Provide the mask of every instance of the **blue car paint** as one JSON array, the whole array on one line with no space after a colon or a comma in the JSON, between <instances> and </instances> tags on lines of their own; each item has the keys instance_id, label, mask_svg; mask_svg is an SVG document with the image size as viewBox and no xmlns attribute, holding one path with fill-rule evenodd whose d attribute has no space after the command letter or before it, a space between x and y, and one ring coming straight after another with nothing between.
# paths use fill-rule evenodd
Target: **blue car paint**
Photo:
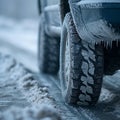
<instances>
[{"instance_id":1,"label":"blue car paint","mask_svg":"<svg viewBox=\"0 0 120 120\"><path fill-rule=\"evenodd\" d=\"M82 40L85 40L86 42L93 43L93 44L98 43L102 41L103 41L107 44L111 44L113 40L114 41L118 41L120 38L120 34L119 30L120 24L120 0L69 0L70 8L73 18L77 31Z\"/></svg>"}]
</instances>

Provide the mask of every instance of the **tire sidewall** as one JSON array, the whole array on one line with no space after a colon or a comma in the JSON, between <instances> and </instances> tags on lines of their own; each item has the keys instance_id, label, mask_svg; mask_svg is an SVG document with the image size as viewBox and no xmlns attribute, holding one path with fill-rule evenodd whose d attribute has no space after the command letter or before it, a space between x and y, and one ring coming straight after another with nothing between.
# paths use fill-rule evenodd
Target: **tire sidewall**
<instances>
[{"instance_id":1,"label":"tire sidewall","mask_svg":"<svg viewBox=\"0 0 120 120\"><path fill-rule=\"evenodd\" d=\"M70 29L70 25L68 24L69 22L68 16L66 16L63 22L61 37L60 50L60 78L61 88L62 94L64 98L64 100L68 103L70 103L70 99L68 98L70 98L71 86L71 80L70 76L69 79L67 83L69 84L65 85L66 83L65 75L66 73L64 67L65 69L65 58L66 44L68 40L71 48L71 44ZM70 71L71 69L71 62L70 64ZM70 48L69 47L69 52L71 52ZM70 58L71 60L71 56L70 54ZM70 59L69 62L71 61Z\"/></svg>"}]
</instances>

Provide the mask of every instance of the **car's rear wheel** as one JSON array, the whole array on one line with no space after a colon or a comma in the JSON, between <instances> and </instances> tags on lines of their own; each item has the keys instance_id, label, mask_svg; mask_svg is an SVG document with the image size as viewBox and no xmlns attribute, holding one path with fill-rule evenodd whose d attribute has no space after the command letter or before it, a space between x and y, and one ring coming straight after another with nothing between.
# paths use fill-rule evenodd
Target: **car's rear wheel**
<instances>
[{"instance_id":1,"label":"car's rear wheel","mask_svg":"<svg viewBox=\"0 0 120 120\"><path fill-rule=\"evenodd\" d=\"M40 72L47 74L57 75L56 74L58 73L59 67L59 54L60 42L59 38L51 37L50 36L46 34L45 29L46 23L43 15L42 14L39 28L39 32L38 47L38 61Z\"/></svg>"},{"instance_id":2,"label":"car's rear wheel","mask_svg":"<svg viewBox=\"0 0 120 120\"><path fill-rule=\"evenodd\" d=\"M64 97L66 102L70 104L90 105L95 105L98 100L100 93L102 85L102 81L104 68L103 49L101 45L97 45L89 44L82 40L81 40L76 31L76 29L74 25L72 17L70 13L68 13L65 17L63 24L62 31L60 49L60 78L62 89L62 93Z\"/></svg>"}]
</instances>

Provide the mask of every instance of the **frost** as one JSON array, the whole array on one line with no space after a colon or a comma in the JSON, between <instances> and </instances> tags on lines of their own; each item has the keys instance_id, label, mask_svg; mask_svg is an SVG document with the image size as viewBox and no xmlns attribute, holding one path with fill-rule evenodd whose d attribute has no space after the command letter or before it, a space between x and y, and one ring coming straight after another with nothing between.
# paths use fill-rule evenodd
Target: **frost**
<instances>
[{"instance_id":1,"label":"frost","mask_svg":"<svg viewBox=\"0 0 120 120\"><path fill-rule=\"evenodd\" d=\"M82 4L95 3L102 3L100 2L105 3L107 3L105 2L110 3L112 2L113 4L113 0L81 0L81 1L77 3ZM120 3L120 1L118 0L114 0L114 3Z\"/></svg>"}]
</instances>

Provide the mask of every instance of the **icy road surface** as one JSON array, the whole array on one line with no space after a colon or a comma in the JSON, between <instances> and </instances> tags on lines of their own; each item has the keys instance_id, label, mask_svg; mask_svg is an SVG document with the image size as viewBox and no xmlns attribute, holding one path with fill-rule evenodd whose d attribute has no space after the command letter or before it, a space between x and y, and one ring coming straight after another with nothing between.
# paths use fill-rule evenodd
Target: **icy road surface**
<instances>
[{"instance_id":1,"label":"icy road surface","mask_svg":"<svg viewBox=\"0 0 120 120\"><path fill-rule=\"evenodd\" d=\"M69 120L108 120L106 119L113 120L120 120L120 72L118 71L115 75L111 76L105 76L104 78L104 82L101 95L99 102L95 107L91 108L86 108L78 107L78 108L70 106L64 103L64 100L62 99L59 82L59 78L45 75L42 75L38 73L37 60L37 47L38 21L32 21L28 20L19 22L17 22L10 20L5 21L6 19L3 20L3 18L1 19L0 28L0 51L4 53L5 54L9 54L16 58L17 60L18 61L22 63L28 70L32 71L35 78L39 87L46 87L48 92L44 97L46 99L45 102L46 105L50 104L51 105L56 109L62 118L62 119ZM23 92L20 94L24 94L25 97L19 99L23 99L23 104L21 101L20 105L21 107L24 103L26 107L30 104L39 104L41 107L41 99L38 94L41 96L41 92L39 89L34 92L32 90L34 89L29 90L25 91L27 90L22 91L23 87L20 87L22 83L18 82L19 89L17 89ZM4 110L4 106L6 106L6 104L10 105L10 106L14 104L10 104L6 102L5 104L2 104L3 108L1 107L1 111L2 109ZM13 89L12 93L13 92L15 99L19 98L18 97L14 92L15 92ZM0 87L0 89L4 90L3 88ZM13 85L14 83L9 82ZM30 95L31 97L32 95L32 101L31 99ZM6 82L3 83L6 85ZM29 77L29 75L25 77ZM29 82L27 85L29 86ZM9 87L5 89L9 89ZM3 93L1 96L4 95ZM17 72L20 73L20 71ZM34 83L33 86L34 88ZM10 93L5 93L8 94ZM28 94L31 93L33 94ZM4 99L3 102L4 103Z\"/></svg>"}]
</instances>

